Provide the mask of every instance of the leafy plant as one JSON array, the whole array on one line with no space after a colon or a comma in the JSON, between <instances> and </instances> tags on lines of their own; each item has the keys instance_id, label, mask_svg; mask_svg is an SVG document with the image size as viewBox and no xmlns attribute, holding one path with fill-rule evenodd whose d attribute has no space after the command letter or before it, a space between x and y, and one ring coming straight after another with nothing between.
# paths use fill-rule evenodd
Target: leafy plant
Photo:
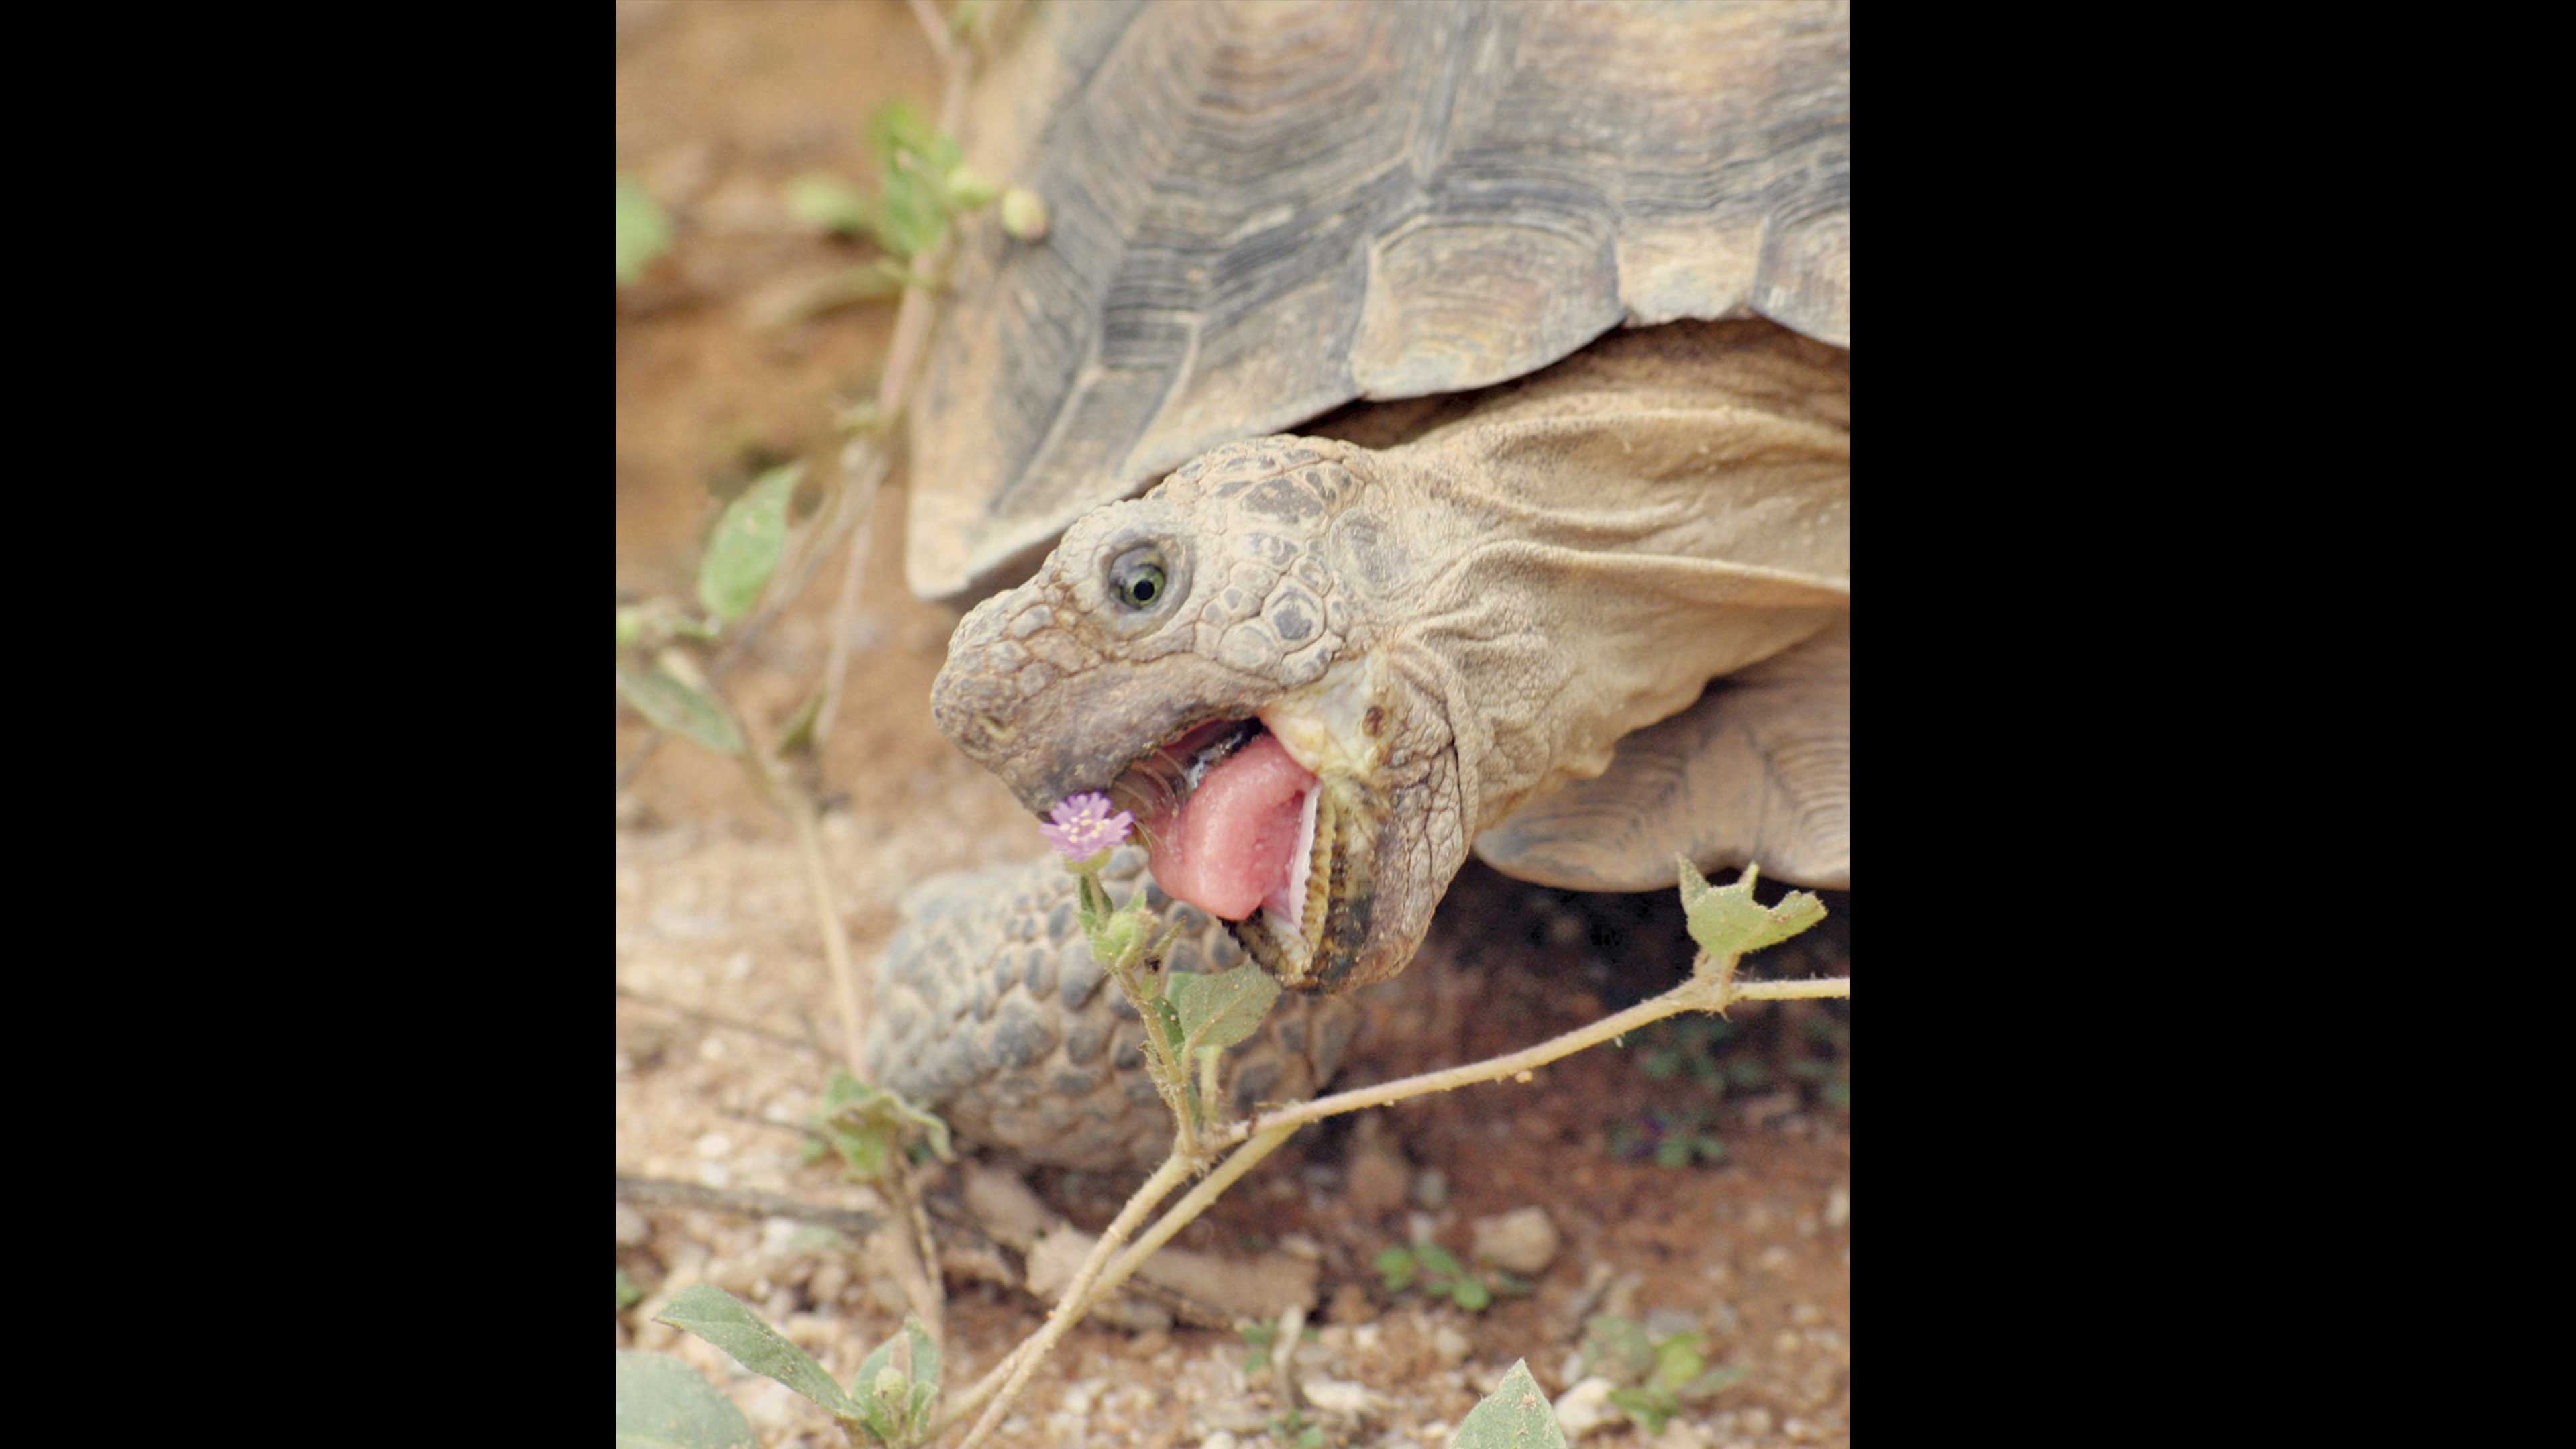
<instances>
[{"instance_id":1,"label":"leafy plant","mask_svg":"<svg viewBox=\"0 0 2576 1449\"><path fill-rule=\"evenodd\" d=\"M1327 1442L1325 1431L1321 1425L1308 1422L1301 1410L1291 1409L1287 1414L1272 1418L1267 1425L1268 1433L1274 1441L1291 1449L1323 1449Z\"/></svg>"},{"instance_id":2,"label":"leafy plant","mask_svg":"<svg viewBox=\"0 0 2576 1449\"><path fill-rule=\"evenodd\" d=\"M1724 1143L1704 1129L1709 1109L1695 1105L1676 1109L1649 1108L1637 1120L1614 1123L1609 1133L1608 1149L1614 1157L1633 1160L1651 1157L1662 1168L1683 1168L1695 1162L1718 1162L1725 1157Z\"/></svg>"},{"instance_id":3,"label":"leafy plant","mask_svg":"<svg viewBox=\"0 0 2576 1449\"><path fill-rule=\"evenodd\" d=\"M908 1314L899 1332L866 1356L846 1393L813 1358L779 1333L750 1308L713 1285L696 1284L676 1295L657 1319L714 1343L746 1368L781 1383L829 1412L855 1445L903 1449L926 1442L935 1419L939 1393L940 1351L918 1317Z\"/></svg>"},{"instance_id":4,"label":"leafy plant","mask_svg":"<svg viewBox=\"0 0 2576 1449\"><path fill-rule=\"evenodd\" d=\"M1790 1076L1814 1088L1822 1102L1838 1110L1850 1110L1849 1051L1850 1028L1847 1023L1825 1015L1806 1018L1803 1033L1811 1052L1790 1063L1786 1069Z\"/></svg>"},{"instance_id":5,"label":"leafy plant","mask_svg":"<svg viewBox=\"0 0 2576 1449\"><path fill-rule=\"evenodd\" d=\"M1530 1373L1525 1359L1515 1362L1492 1393L1484 1397L1462 1421L1449 1442L1449 1449L1566 1449L1567 1440L1547 1397Z\"/></svg>"},{"instance_id":6,"label":"leafy plant","mask_svg":"<svg viewBox=\"0 0 2576 1449\"><path fill-rule=\"evenodd\" d=\"M747 747L738 722L683 653L668 646L683 638L703 642L718 638L726 625L740 621L756 608L784 557L791 501L804 472L802 463L790 463L765 471L727 505L713 529L701 559L696 593L706 618L692 619L670 600L659 599L617 609L617 694L653 724L688 738L716 754L742 757Z\"/></svg>"},{"instance_id":7,"label":"leafy plant","mask_svg":"<svg viewBox=\"0 0 2576 1449\"><path fill-rule=\"evenodd\" d=\"M1246 1358L1244 1370L1248 1376L1272 1365L1272 1350L1277 1343L1278 1326L1273 1320L1246 1321L1238 1326L1237 1331L1251 1351ZM1318 1330L1310 1326L1301 1331L1301 1342L1316 1341L1319 1336Z\"/></svg>"},{"instance_id":8,"label":"leafy plant","mask_svg":"<svg viewBox=\"0 0 2576 1449\"><path fill-rule=\"evenodd\" d=\"M616 1311L621 1313L642 1299L641 1292L632 1281L625 1269L619 1267L616 1271Z\"/></svg>"},{"instance_id":9,"label":"leafy plant","mask_svg":"<svg viewBox=\"0 0 2576 1449\"><path fill-rule=\"evenodd\" d=\"M868 144L880 171L874 196L826 175L806 175L791 182L787 201L792 212L807 223L838 234L868 237L889 254L907 262L935 249L946 234L952 215L991 204L1004 193L1002 187L965 166L956 138L939 130L910 103L898 100L877 108L867 127ZM908 285L919 281L906 271L898 273Z\"/></svg>"},{"instance_id":10,"label":"leafy plant","mask_svg":"<svg viewBox=\"0 0 2576 1449\"><path fill-rule=\"evenodd\" d=\"M622 1350L616 1356L616 1442L619 1449L755 1449L757 1439L743 1414L694 1369L670 1356Z\"/></svg>"},{"instance_id":11,"label":"leafy plant","mask_svg":"<svg viewBox=\"0 0 2576 1449\"><path fill-rule=\"evenodd\" d=\"M825 1145L843 1159L854 1179L881 1179L909 1148L946 1160L954 1160L949 1130L942 1119L917 1107L896 1094L861 1082L845 1069L835 1069L828 1083L813 1126Z\"/></svg>"},{"instance_id":12,"label":"leafy plant","mask_svg":"<svg viewBox=\"0 0 2576 1449\"><path fill-rule=\"evenodd\" d=\"M1237 1331L1251 1351L1244 1362L1244 1370L1247 1375L1257 1373L1271 1365L1271 1350L1277 1339L1277 1324L1267 1321L1253 1321L1239 1325Z\"/></svg>"},{"instance_id":13,"label":"leafy plant","mask_svg":"<svg viewBox=\"0 0 2576 1449\"><path fill-rule=\"evenodd\" d=\"M1498 1269L1480 1275L1465 1268L1453 1255L1433 1242L1410 1247L1394 1246L1381 1251L1373 1262L1389 1295L1417 1287L1428 1297L1446 1297L1460 1308L1481 1313L1498 1296L1526 1296L1535 1286L1528 1280Z\"/></svg>"},{"instance_id":14,"label":"leafy plant","mask_svg":"<svg viewBox=\"0 0 2576 1449\"><path fill-rule=\"evenodd\" d=\"M1650 1434L1660 1434L1665 1424L1688 1406L1709 1400L1744 1377L1741 1368L1710 1368L1704 1360L1705 1335L1691 1330L1652 1341L1637 1322L1617 1315L1595 1315L1587 1320L1580 1351L1584 1372L1615 1384L1609 1400Z\"/></svg>"},{"instance_id":15,"label":"leafy plant","mask_svg":"<svg viewBox=\"0 0 2576 1449\"><path fill-rule=\"evenodd\" d=\"M1714 1049L1734 1036L1734 1027L1722 1018L1699 1016L1670 1019L1640 1032L1636 1061L1640 1071L1652 1081L1670 1081L1685 1073L1703 1090L1723 1092L1727 1077Z\"/></svg>"}]
</instances>

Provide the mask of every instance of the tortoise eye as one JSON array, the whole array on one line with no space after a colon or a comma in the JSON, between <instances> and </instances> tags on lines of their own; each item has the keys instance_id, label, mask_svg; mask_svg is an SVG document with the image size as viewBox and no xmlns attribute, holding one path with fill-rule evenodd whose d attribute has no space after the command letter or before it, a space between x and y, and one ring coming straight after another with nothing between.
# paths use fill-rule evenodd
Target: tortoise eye
<instances>
[{"instance_id":1,"label":"tortoise eye","mask_svg":"<svg viewBox=\"0 0 2576 1449\"><path fill-rule=\"evenodd\" d=\"M1119 557L1111 566L1109 580L1113 594L1128 608L1144 612L1153 608L1168 594L1168 579L1159 550L1148 547L1131 550Z\"/></svg>"}]
</instances>

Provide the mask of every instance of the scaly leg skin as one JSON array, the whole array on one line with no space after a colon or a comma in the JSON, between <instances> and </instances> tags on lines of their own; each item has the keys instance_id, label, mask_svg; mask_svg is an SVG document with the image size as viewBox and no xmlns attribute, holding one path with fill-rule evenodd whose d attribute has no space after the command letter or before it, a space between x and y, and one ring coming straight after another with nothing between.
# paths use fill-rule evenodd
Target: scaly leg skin
<instances>
[{"instance_id":1,"label":"scaly leg skin","mask_svg":"<svg viewBox=\"0 0 2576 1449\"><path fill-rule=\"evenodd\" d=\"M1150 1169L1171 1150L1175 1126L1142 1065L1143 1022L1092 958L1076 917L1075 884L1057 856L939 877L918 886L903 903L904 922L880 961L865 1049L877 1083L943 1116L967 1141L1009 1149L1036 1163L1093 1170ZM1339 1069L1363 1016L1358 1000L1286 992L1255 1037L1231 1050L1227 1060L1228 1112L1243 1116L1259 1104L1308 1098ZM1148 902L1164 922L1180 926L1167 969L1218 972L1242 964L1245 954L1221 923L1197 908L1176 904L1147 880ZM1144 876L1144 852L1133 845L1118 848L1102 878L1122 906Z\"/></svg>"}]
</instances>

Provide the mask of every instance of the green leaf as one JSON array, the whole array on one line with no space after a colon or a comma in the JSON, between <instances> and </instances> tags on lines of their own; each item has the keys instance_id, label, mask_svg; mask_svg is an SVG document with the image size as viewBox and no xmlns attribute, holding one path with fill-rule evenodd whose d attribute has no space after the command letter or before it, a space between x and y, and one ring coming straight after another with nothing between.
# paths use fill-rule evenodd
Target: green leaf
<instances>
[{"instance_id":1,"label":"green leaf","mask_svg":"<svg viewBox=\"0 0 2576 1449\"><path fill-rule=\"evenodd\" d=\"M1389 1293L1399 1293L1412 1285L1419 1273L1419 1265L1414 1255L1403 1247L1389 1247L1378 1254L1373 1263Z\"/></svg>"},{"instance_id":2,"label":"green leaf","mask_svg":"<svg viewBox=\"0 0 2576 1449\"><path fill-rule=\"evenodd\" d=\"M1040 195L1026 187L1013 186L1005 190L1000 200L1000 218L1006 234L1021 242L1032 242L1043 239L1049 229L1050 221L1048 205Z\"/></svg>"},{"instance_id":3,"label":"green leaf","mask_svg":"<svg viewBox=\"0 0 2576 1449\"><path fill-rule=\"evenodd\" d=\"M616 664L617 693L649 721L662 728L683 735L719 755L739 756L746 746L730 715L703 694L658 669L621 659Z\"/></svg>"},{"instance_id":4,"label":"green leaf","mask_svg":"<svg viewBox=\"0 0 2576 1449\"><path fill-rule=\"evenodd\" d=\"M942 1161L954 1158L948 1129L942 1119L917 1107L896 1094L863 1083L845 1069L836 1069L828 1081L814 1125L859 1179L874 1178L888 1171L903 1140L918 1134Z\"/></svg>"},{"instance_id":5,"label":"green leaf","mask_svg":"<svg viewBox=\"0 0 2576 1449\"><path fill-rule=\"evenodd\" d=\"M1202 1048L1227 1048L1252 1037L1280 994L1278 983L1261 967L1250 963L1222 973L1170 972L1165 979L1165 995L1180 1019L1187 1054Z\"/></svg>"},{"instance_id":6,"label":"green leaf","mask_svg":"<svg viewBox=\"0 0 2576 1449\"><path fill-rule=\"evenodd\" d=\"M1486 1285L1477 1277L1471 1275L1455 1280L1450 1289L1451 1300L1461 1308L1471 1312L1480 1312L1489 1306L1492 1300L1492 1294Z\"/></svg>"},{"instance_id":7,"label":"green leaf","mask_svg":"<svg viewBox=\"0 0 2576 1449\"><path fill-rule=\"evenodd\" d=\"M616 179L616 281L621 287L637 281L648 264L669 248L672 232L668 216L638 182L624 175Z\"/></svg>"},{"instance_id":8,"label":"green leaf","mask_svg":"<svg viewBox=\"0 0 2576 1449\"><path fill-rule=\"evenodd\" d=\"M1699 1349L1705 1342L1704 1335L1695 1331L1676 1334L1655 1345L1655 1364L1650 1381L1652 1387L1673 1390L1699 1376L1707 1367Z\"/></svg>"},{"instance_id":9,"label":"green leaf","mask_svg":"<svg viewBox=\"0 0 2576 1449\"><path fill-rule=\"evenodd\" d=\"M1659 1435L1667 1422L1679 1412L1679 1402L1667 1391L1649 1388L1627 1388L1615 1390L1609 1395L1610 1401L1642 1426L1649 1435Z\"/></svg>"},{"instance_id":10,"label":"green leaf","mask_svg":"<svg viewBox=\"0 0 2576 1449\"><path fill-rule=\"evenodd\" d=\"M1454 1279L1466 1276L1464 1268L1454 1256L1435 1243L1424 1243L1416 1246L1415 1255L1428 1273L1441 1277Z\"/></svg>"},{"instance_id":11,"label":"green leaf","mask_svg":"<svg viewBox=\"0 0 2576 1449\"><path fill-rule=\"evenodd\" d=\"M819 680L781 732L775 751L778 758L785 759L800 752L812 753L815 745L814 730L819 720L826 695L825 685Z\"/></svg>"},{"instance_id":12,"label":"green leaf","mask_svg":"<svg viewBox=\"0 0 2576 1449\"><path fill-rule=\"evenodd\" d=\"M641 1293L623 1268L617 1268L616 1273L616 1311L621 1312L641 1299Z\"/></svg>"},{"instance_id":13,"label":"green leaf","mask_svg":"<svg viewBox=\"0 0 2576 1449\"><path fill-rule=\"evenodd\" d=\"M875 228L877 239L887 250L908 260L936 246L947 225L947 216L937 184L915 171L898 169L886 173Z\"/></svg>"},{"instance_id":14,"label":"green leaf","mask_svg":"<svg viewBox=\"0 0 2576 1449\"><path fill-rule=\"evenodd\" d=\"M749 1369L782 1383L842 1419L858 1417L859 1407L810 1356L780 1334L747 1306L711 1284L699 1283L675 1296L656 1319L712 1342Z\"/></svg>"},{"instance_id":15,"label":"green leaf","mask_svg":"<svg viewBox=\"0 0 2576 1449\"><path fill-rule=\"evenodd\" d=\"M958 165L962 154L955 139L942 133L911 102L899 99L885 103L872 112L868 125L868 142L880 165L891 170L906 159L918 164L920 168L943 178Z\"/></svg>"},{"instance_id":16,"label":"green leaf","mask_svg":"<svg viewBox=\"0 0 2576 1449\"><path fill-rule=\"evenodd\" d=\"M1721 1364L1672 1391L1672 1395L1687 1400L1709 1400L1744 1382L1744 1376L1749 1370Z\"/></svg>"},{"instance_id":17,"label":"green leaf","mask_svg":"<svg viewBox=\"0 0 2576 1449\"><path fill-rule=\"evenodd\" d=\"M1580 1349L1585 1374L1606 1378L1617 1387L1640 1384L1652 1370L1656 1361L1655 1347L1636 1320L1617 1315L1595 1314L1587 1319Z\"/></svg>"},{"instance_id":18,"label":"green leaf","mask_svg":"<svg viewBox=\"0 0 2576 1449\"><path fill-rule=\"evenodd\" d=\"M960 165L948 174L944 184L946 201L949 207L958 210L972 210L991 203L1001 195L1001 186L968 167Z\"/></svg>"},{"instance_id":19,"label":"green leaf","mask_svg":"<svg viewBox=\"0 0 2576 1449\"><path fill-rule=\"evenodd\" d=\"M1566 1449L1567 1441L1548 1399L1529 1372L1524 1359L1516 1361L1493 1392L1485 1397L1469 1412L1450 1441L1449 1449Z\"/></svg>"},{"instance_id":20,"label":"green leaf","mask_svg":"<svg viewBox=\"0 0 2576 1449\"><path fill-rule=\"evenodd\" d=\"M757 1439L743 1414L694 1369L672 1357L633 1351L618 1351L616 1373L616 1432L618 1449L756 1449Z\"/></svg>"},{"instance_id":21,"label":"green leaf","mask_svg":"<svg viewBox=\"0 0 2576 1449\"><path fill-rule=\"evenodd\" d=\"M1744 1379L1749 1371L1741 1367L1719 1366L1701 1373L1675 1390L1676 1397L1686 1401L1699 1401L1712 1398Z\"/></svg>"},{"instance_id":22,"label":"green leaf","mask_svg":"<svg viewBox=\"0 0 2576 1449\"><path fill-rule=\"evenodd\" d=\"M812 174L797 177L788 184L787 201L790 212L804 223L839 234L858 235L869 233L874 224L876 210L868 196L838 179L826 175Z\"/></svg>"},{"instance_id":23,"label":"green leaf","mask_svg":"<svg viewBox=\"0 0 2576 1449\"><path fill-rule=\"evenodd\" d=\"M1658 1145L1655 1158L1658 1166L1666 1168L1680 1168L1688 1165L1692 1157L1692 1144L1687 1138L1673 1137L1665 1140Z\"/></svg>"},{"instance_id":24,"label":"green leaf","mask_svg":"<svg viewBox=\"0 0 2576 1449\"><path fill-rule=\"evenodd\" d=\"M804 469L800 462L769 469L726 507L707 546L699 573L699 600L708 611L728 623L738 620L752 612L784 554L789 506Z\"/></svg>"},{"instance_id":25,"label":"green leaf","mask_svg":"<svg viewBox=\"0 0 2576 1449\"><path fill-rule=\"evenodd\" d=\"M853 1395L858 1400L860 1418L882 1442L899 1445L915 1444L927 1437L939 1392L940 1351L917 1316L907 1314L900 1331L870 1352L853 1379Z\"/></svg>"},{"instance_id":26,"label":"green leaf","mask_svg":"<svg viewBox=\"0 0 2576 1449\"><path fill-rule=\"evenodd\" d=\"M848 1236L837 1229L822 1225L808 1224L797 1229L788 1239L785 1249L791 1255L853 1252L857 1247Z\"/></svg>"},{"instance_id":27,"label":"green leaf","mask_svg":"<svg viewBox=\"0 0 2576 1449\"><path fill-rule=\"evenodd\" d=\"M1680 871L1680 890L1692 937L1713 961L1722 961L1758 950L1802 933L1824 919L1825 907L1811 891L1791 892L1777 907L1764 907L1754 900L1753 889L1759 871L1748 865L1737 881L1724 888L1712 888L1687 858L1676 858Z\"/></svg>"}]
</instances>

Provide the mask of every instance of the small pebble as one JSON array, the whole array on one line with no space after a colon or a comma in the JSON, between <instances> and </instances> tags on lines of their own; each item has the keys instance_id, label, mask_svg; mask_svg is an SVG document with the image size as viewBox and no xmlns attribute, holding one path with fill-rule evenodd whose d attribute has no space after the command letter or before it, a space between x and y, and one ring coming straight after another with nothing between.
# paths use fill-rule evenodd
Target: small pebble
<instances>
[{"instance_id":1,"label":"small pebble","mask_svg":"<svg viewBox=\"0 0 2576 1449\"><path fill-rule=\"evenodd\" d=\"M1450 1324L1442 1323L1433 1330L1433 1344L1436 1354L1444 1366L1455 1367L1465 1362L1473 1350L1471 1339Z\"/></svg>"},{"instance_id":2,"label":"small pebble","mask_svg":"<svg viewBox=\"0 0 2576 1449\"><path fill-rule=\"evenodd\" d=\"M1743 1411L1740 1418L1740 1427L1746 1435L1757 1438L1766 1436L1771 1432L1772 1420L1768 1409L1753 1408Z\"/></svg>"},{"instance_id":3,"label":"small pebble","mask_svg":"<svg viewBox=\"0 0 2576 1449\"><path fill-rule=\"evenodd\" d=\"M1578 1439L1595 1430L1626 1422L1626 1415L1609 1402L1614 1386L1609 1379L1596 1376L1583 1379L1555 1401L1553 1407L1560 1428L1569 1441Z\"/></svg>"},{"instance_id":4,"label":"small pebble","mask_svg":"<svg viewBox=\"0 0 2576 1449\"><path fill-rule=\"evenodd\" d=\"M651 1240L650 1222L630 1204L618 1203L616 1207L616 1245L623 1248L641 1247Z\"/></svg>"},{"instance_id":5,"label":"small pebble","mask_svg":"<svg viewBox=\"0 0 2576 1449\"><path fill-rule=\"evenodd\" d=\"M1238 1442L1237 1437L1233 1432L1226 1430L1217 1430L1201 1442L1200 1449L1237 1449Z\"/></svg>"},{"instance_id":6,"label":"small pebble","mask_svg":"<svg viewBox=\"0 0 2576 1449\"><path fill-rule=\"evenodd\" d=\"M1300 1380L1299 1387L1307 1403L1323 1414L1357 1419L1369 1413L1376 1398L1363 1384L1331 1378L1318 1374Z\"/></svg>"},{"instance_id":7,"label":"small pebble","mask_svg":"<svg viewBox=\"0 0 2576 1449\"><path fill-rule=\"evenodd\" d=\"M1542 1273L1553 1262L1561 1246L1560 1234L1544 1208L1534 1205L1478 1219L1472 1224L1474 1256L1514 1273L1530 1277Z\"/></svg>"}]
</instances>

